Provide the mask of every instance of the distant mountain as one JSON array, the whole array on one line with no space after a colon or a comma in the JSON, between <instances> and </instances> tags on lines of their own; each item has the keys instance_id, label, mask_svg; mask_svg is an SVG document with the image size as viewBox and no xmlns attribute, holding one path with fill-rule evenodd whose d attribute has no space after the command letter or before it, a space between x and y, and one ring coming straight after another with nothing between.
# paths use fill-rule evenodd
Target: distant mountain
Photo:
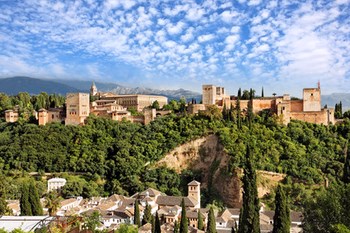
<instances>
[{"instance_id":1,"label":"distant mountain","mask_svg":"<svg viewBox=\"0 0 350 233\"><path fill-rule=\"evenodd\" d=\"M52 81L33 78L28 77L16 76L16 77L0 79L0 91L9 95L15 95L21 92L27 92L31 94L38 94L41 92L45 92L49 94L54 94L52 93L60 94L64 95L69 92L79 92L79 89L60 83Z\"/></svg>"},{"instance_id":2,"label":"distant mountain","mask_svg":"<svg viewBox=\"0 0 350 233\"><path fill-rule=\"evenodd\" d=\"M41 79L32 78L28 77L20 77L18 76L16 77L0 79L0 91L10 95L15 95L19 92L27 92L31 94L38 94L41 92L46 92L49 94L56 93L64 95L70 92L89 92L91 87L92 81L73 80L57 80L53 81ZM118 84L112 83L95 82L98 90L104 92L111 92L117 94L138 94L161 95L168 97L170 99L179 99L184 96L189 102L194 97L198 102L201 98L201 94L196 92L191 91L182 89L174 90L162 90L147 88L137 87L135 88L122 86Z\"/></svg>"},{"instance_id":3,"label":"distant mountain","mask_svg":"<svg viewBox=\"0 0 350 233\"><path fill-rule=\"evenodd\" d=\"M156 95L160 95L168 97L170 99L179 99L184 96L189 102L194 97L198 102L201 98L201 94L196 92L191 91L182 89L174 90L161 90L149 88L137 87L136 88L130 87L126 87L118 84L112 83L95 82L96 88L97 86L98 91L107 92L111 92L117 94L139 94ZM92 82L93 81L70 80L55 80L57 81L82 90L88 92L89 92Z\"/></svg>"},{"instance_id":4,"label":"distant mountain","mask_svg":"<svg viewBox=\"0 0 350 233\"><path fill-rule=\"evenodd\" d=\"M333 93L329 95L322 95L322 106L326 105L327 103L328 107L330 107L334 108L336 104L342 101L342 104L343 112L347 110L350 110L350 93Z\"/></svg>"}]
</instances>

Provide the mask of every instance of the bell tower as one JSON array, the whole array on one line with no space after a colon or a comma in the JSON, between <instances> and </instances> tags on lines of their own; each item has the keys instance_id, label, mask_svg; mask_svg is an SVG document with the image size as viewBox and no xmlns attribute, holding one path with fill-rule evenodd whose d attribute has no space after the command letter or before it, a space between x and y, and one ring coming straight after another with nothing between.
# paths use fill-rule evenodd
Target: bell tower
<instances>
[{"instance_id":1,"label":"bell tower","mask_svg":"<svg viewBox=\"0 0 350 233\"><path fill-rule=\"evenodd\" d=\"M90 96L96 96L97 94L97 88L94 82L93 81L90 89Z\"/></svg>"},{"instance_id":2,"label":"bell tower","mask_svg":"<svg viewBox=\"0 0 350 233\"><path fill-rule=\"evenodd\" d=\"M200 208L200 183L197 181L193 180L192 182L188 183L188 197L196 201L197 202L195 206L195 208Z\"/></svg>"}]
</instances>

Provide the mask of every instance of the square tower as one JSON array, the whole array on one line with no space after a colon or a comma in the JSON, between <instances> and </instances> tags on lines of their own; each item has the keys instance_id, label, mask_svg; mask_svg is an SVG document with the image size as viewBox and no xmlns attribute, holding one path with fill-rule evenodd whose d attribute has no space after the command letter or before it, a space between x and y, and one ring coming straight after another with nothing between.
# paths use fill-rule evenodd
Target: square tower
<instances>
[{"instance_id":1,"label":"square tower","mask_svg":"<svg viewBox=\"0 0 350 233\"><path fill-rule=\"evenodd\" d=\"M188 197L196 201L195 209L196 208L200 208L200 183L197 181L193 180L192 182L188 183Z\"/></svg>"},{"instance_id":2,"label":"square tower","mask_svg":"<svg viewBox=\"0 0 350 233\"><path fill-rule=\"evenodd\" d=\"M212 85L202 85L202 103L205 105L211 105L215 104L216 100L216 96L217 90L216 86Z\"/></svg>"},{"instance_id":3,"label":"square tower","mask_svg":"<svg viewBox=\"0 0 350 233\"><path fill-rule=\"evenodd\" d=\"M320 88L304 88L303 91L303 110L304 112L311 111L321 111L321 92Z\"/></svg>"},{"instance_id":4,"label":"square tower","mask_svg":"<svg viewBox=\"0 0 350 233\"><path fill-rule=\"evenodd\" d=\"M90 98L89 94L85 93L68 93L66 97L66 117L65 124L68 125L77 125L84 124L85 119L89 116L90 112Z\"/></svg>"}]
</instances>

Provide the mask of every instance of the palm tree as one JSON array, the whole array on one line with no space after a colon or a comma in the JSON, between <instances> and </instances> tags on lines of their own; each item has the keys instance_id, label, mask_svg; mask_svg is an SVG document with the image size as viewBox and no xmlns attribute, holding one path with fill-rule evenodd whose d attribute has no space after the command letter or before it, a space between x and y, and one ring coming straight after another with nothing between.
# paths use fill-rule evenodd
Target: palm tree
<instances>
[{"instance_id":1,"label":"palm tree","mask_svg":"<svg viewBox=\"0 0 350 233\"><path fill-rule=\"evenodd\" d=\"M60 206L61 197L59 196L57 192L53 191L47 194L45 198L45 207L49 209L48 210L50 216L54 216L58 210Z\"/></svg>"}]
</instances>

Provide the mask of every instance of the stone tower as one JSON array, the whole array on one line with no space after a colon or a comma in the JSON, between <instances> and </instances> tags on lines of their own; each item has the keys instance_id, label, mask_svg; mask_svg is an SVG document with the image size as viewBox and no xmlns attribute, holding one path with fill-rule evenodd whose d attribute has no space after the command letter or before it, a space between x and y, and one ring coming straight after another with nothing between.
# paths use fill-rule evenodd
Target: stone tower
<instances>
[{"instance_id":1,"label":"stone tower","mask_svg":"<svg viewBox=\"0 0 350 233\"><path fill-rule=\"evenodd\" d=\"M313 111L321 111L321 90L319 86L316 88L304 88L303 91L303 110L304 112Z\"/></svg>"},{"instance_id":2,"label":"stone tower","mask_svg":"<svg viewBox=\"0 0 350 233\"><path fill-rule=\"evenodd\" d=\"M195 206L195 208L200 208L200 183L194 180L192 182L188 183L188 197L196 201L197 202Z\"/></svg>"},{"instance_id":3,"label":"stone tower","mask_svg":"<svg viewBox=\"0 0 350 233\"><path fill-rule=\"evenodd\" d=\"M90 89L90 96L96 96L97 94L97 88L94 82L93 81Z\"/></svg>"},{"instance_id":4,"label":"stone tower","mask_svg":"<svg viewBox=\"0 0 350 233\"><path fill-rule=\"evenodd\" d=\"M88 93L67 93L66 98L66 114L65 125L77 125L84 124L85 119L89 116L90 112L90 98Z\"/></svg>"}]
</instances>

